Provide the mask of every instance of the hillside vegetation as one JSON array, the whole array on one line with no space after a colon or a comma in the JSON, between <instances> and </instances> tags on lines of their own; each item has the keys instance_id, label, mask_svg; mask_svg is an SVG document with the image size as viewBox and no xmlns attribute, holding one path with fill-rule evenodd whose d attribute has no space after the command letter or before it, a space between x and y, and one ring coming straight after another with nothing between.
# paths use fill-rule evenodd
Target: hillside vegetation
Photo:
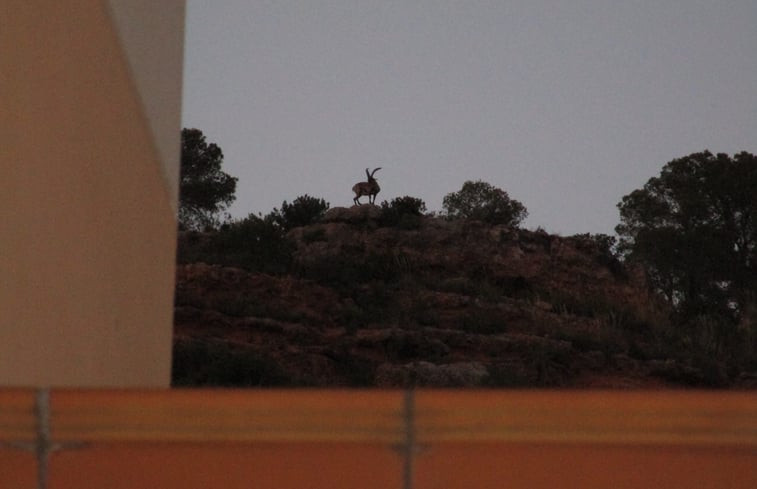
<instances>
[{"instance_id":1,"label":"hillside vegetation","mask_svg":"<svg viewBox=\"0 0 757 489\"><path fill-rule=\"evenodd\" d=\"M464 182L461 189L444 196L442 213L427 214L423 200L405 195L380 204L329 209L327 201L305 194L267 214L233 221L226 211L234 200L237 179L222 171L223 152L197 129L183 129L182 140L173 381L175 385L286 386L655 387L757 387L757 192L757 156L744 151L732 155L702 151L671 160L642 186L621 198L616 236L586 234L564 237L519 228L529 210L504 190L482 180ZM373 203L381 190L376 173L380 168L366 169L366 180L353 186L355 205L361 197Z\"/></svg>"},{"instance_id":2,"label":"hillside vegetation","mask_svg":"<svg viewBox=\"0 0 757 489\"><path fill-rule=\"evenodd\" d=\"M683 330L672 325L668 308L652 294L643 269L628 267L616 257L606 236L584 235L566 237L468 218L447 219L419 213L416 206L360 206L332 209L309 224L289 228L253 216L215 230L181 232L179 240L175 312L174 385L372 387L604 387L619 388L683 386L748 387L756 385L754 351L749 343L717 344L706 323L697 329Z\"/></svg>"}]
</instances>

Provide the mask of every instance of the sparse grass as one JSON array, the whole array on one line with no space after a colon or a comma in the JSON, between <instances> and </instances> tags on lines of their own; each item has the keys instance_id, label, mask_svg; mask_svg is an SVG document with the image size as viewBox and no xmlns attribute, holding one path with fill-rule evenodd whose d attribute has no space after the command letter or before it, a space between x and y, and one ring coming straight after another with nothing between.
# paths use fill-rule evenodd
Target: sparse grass
<instances>
[{"instance_id":1,"label":"sparse grass","mask_svg":"<svg viewBox=\"0 0 757 489\"><path fill-rule=\"evenodd\" d=\"M504 295L502 290L498 287L485 279L475 279L463 276L440 280L434 287L438 291L458 294L467 296L488 302L493 303L499 302Z\"/></svg>"}]
</instances>

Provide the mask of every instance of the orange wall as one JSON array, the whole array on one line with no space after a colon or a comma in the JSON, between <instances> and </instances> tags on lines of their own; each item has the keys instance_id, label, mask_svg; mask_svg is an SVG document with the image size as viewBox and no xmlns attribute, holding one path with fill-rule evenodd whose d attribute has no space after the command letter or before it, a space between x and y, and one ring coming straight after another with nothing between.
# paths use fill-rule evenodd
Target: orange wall
<instances>
[{"instance_id":1,"label":"orange wall","mask_svg":"<svg viewBox=\"0 0 757 489\"><path fill-rule=\"evenodd\" d=\"M184 489L213 487L236 488L462 488L749 488L757 487L757 393L711 392L662 392L418 391L410 394L396 391L249 391L215 390L87 391L53 390L48 403L51 440L69 447L49 455L49 488L116 488L155 487ZM34 455L10 446L11 441L33 444L36 435L34 391L0 391L0 448L0 488L28 487L36 467Z\"/></svg>"}]
</instances>

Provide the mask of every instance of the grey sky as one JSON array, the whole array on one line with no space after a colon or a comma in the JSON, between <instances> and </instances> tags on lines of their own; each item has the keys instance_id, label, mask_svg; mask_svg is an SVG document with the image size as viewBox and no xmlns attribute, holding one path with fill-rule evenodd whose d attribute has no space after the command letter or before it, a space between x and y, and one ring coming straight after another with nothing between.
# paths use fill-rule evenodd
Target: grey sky
<instances>
[{"instance_id":1,"label":"grey sky","mask_svg":"<svg viewBox=\"0 0 757 489\"><path fill-rule=\"evenodd\" d=\"M482 179L505 190L528 208L530 216L523 225L556 233L611 232L618 221L616 205L621 197L641 185L671 159L705 149L717 152L757 151L757 4L754 0L692 1L531 0L482 2L422 1L189 1L187 12L183 126L199 128L225 151L224 170L240 179L232 211L235 218L270 210L305 193L326 199L333 206L352 205L351 185L365 177L364 167L384 167L376 174L382 187L378 201L406 195L422 198L430 210L440 210L443 196L460 188L465 180Z\"/></svg>"}]
</instances>

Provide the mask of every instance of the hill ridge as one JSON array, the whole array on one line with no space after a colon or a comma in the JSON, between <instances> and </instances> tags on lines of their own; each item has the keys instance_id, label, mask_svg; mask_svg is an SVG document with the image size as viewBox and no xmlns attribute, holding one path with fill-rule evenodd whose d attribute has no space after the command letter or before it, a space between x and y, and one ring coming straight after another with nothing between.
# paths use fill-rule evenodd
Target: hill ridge
<instances>
[{"instance_id":1,"label":"hill ridge","mask_svg":"<svg viewBox=\"0 0 757 489\"><path fill-rule=\"evenodd\" d=\"M209 253L221 232L180 234L176 293L174 385L369 387L592 387L631 388L688 385L726 386L733 383L724 372L678 357L664 345L665 312L649 293L643 270L626 267L593 235L567 237L468 220L449 220L432 216L410 216L387 226L377 205L331 208L319 222L290 230L276 248L287 256L283 272L271 273L235 265L227 253Z\"/></svg>"}]
</instances>

